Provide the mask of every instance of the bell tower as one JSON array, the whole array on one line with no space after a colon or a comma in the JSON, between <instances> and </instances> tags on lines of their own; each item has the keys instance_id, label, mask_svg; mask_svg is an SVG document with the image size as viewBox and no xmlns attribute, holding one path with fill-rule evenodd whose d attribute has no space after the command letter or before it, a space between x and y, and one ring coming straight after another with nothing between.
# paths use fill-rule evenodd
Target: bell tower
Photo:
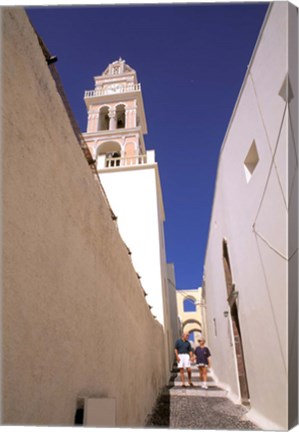
<instances>
[{"instance_id":1,"label":"bell tower","mask_svg":"<svg viewBox=\"0 0 299 432\"><path fill-rule=\"evenodd\" d=\"M141 85L138 83L136 73L125 61L120 58L107 66L103 74L94 78L95 84L94 90L86 91L84 98L88 113L87 132L83 134L86 141L97 164L98 169L111 166L118 166L126 164L137 164L139 155L141 157L146 154L143 136L147 133L147 128L141 91Z\"/></svg>"},{"instance_id":2,"label":"bell tower","mask_svg":"<svg viewBox=\"0 0 299 432\"><path fill-rule=\"evenodd\" d=\"M109 65L101 75L94 78L95 86L94 90L86 91L84 98L88 112L87 131L83 136L97 165L97 172L112 209L117 218L118 229L125 243L131 252L131 259L146 296L147 301L151 314L161 323L164 328L166 340L166 350L167 364L171 364L173 355L172 342L172 333L170 321L168 282L164 236L164 208L158 166L155 160L155 150L146 150L143 137L147 132L147 128L140 83L137 80L136 72L120 58Z\"/></svg>"}]
</instances>

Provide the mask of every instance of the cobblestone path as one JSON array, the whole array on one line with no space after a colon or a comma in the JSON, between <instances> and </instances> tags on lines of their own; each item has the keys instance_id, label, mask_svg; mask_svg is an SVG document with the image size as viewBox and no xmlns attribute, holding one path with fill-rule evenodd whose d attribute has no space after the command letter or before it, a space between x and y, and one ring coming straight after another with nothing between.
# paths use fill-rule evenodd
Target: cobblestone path
<instances>
[{"instance_id":1,"label":"cobblestone path","mask_svg":"<svg viewBox=\"0 0 299 432\"><path fill-rule=\"evenodd\" d=\"M246 419L245 415L247 411L244 406L234 404L225 396L225 392L217 387L209 378L209 390L201 390L199 383L199 379L192 374L192 380L194 383L194 387L181 388L180 383L180 378L174 375L168 386L164 389L157 401L152 413L148 418L145 427L158 427L182 429L211 429L244 430L256 430L259 428Z\"/></svg>"}]
</instances>

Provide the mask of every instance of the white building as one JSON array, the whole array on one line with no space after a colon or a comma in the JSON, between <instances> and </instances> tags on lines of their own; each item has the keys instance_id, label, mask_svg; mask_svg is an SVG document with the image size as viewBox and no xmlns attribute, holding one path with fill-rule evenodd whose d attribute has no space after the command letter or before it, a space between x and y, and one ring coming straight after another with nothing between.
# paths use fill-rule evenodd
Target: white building
<instances>
[{"instance_id":1,"label":"white building","mask_svg":"<svg viewBox=\"0 0 299 432\"><path fill-rule=\"evenodd\" d=\"M249 405L249 417L262 429L286 429L294 417L292 403L297 404L297 360L296 323L292 321L297 311L297 230L298 154L297 147L298 131L297 127L298 115L298 17L296 8L287 2L274 2L269 7L221 148L211 220L205 260L203 291L206 301L209 344L212 353L214 373L221 384L229 390L230 398Z\"/></svg>"},{"instance_id":2,"label":"white building","mask_svg":"<svg viewBox=\"0 0 299 432\"><path fill-rule=\"evenodd\" d=\"M168 280L164 239L164 229L163 224L165 219L163 201L158 168L154 151L146 151L143 135L147 133L147 127L140 84L137 80L136 72L121 59L108 65L102 75L95 77L95 90L85 92L85 101L88 111L87 132L83 135L90 150L97 163L98 173L112 209L116 216L120 233L126 244L132 257L132 261L145 292L147 301L152 313L164 327L167 349L168 368L172 363L173 355L173 332L171 324L168 289Z\"/></svg>"}]
</instances>

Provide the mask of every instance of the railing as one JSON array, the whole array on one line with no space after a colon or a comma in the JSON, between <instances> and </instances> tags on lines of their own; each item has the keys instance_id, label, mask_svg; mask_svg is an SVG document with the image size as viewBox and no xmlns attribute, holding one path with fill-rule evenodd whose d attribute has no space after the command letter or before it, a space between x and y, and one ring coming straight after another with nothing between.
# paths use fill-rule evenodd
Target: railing
<instances>
[{"instance_id":1,"label":"railing","mask_svg":"<svg viewBox=\"0 0 299 432\"><path fill-rule=\"evenodd\" d=\"M137 84L119 85L119 87L116 87L116 89L112 91L111 89L107 88L103 89L89 90L85 91L84 96L84 98L88 98L101 96L111 94L115 94L126 93L134 91L140 91L141 89L141 84L139 83Z\"/></svg>"},{"instance_id":2,"label":"railing","mask_svg":"<svg viewBox=\"0 0 299 432\"><path fill-rule=\"evenodd\" d=\"M146 154L135 156L131 156L121 157L116 154L114 158L112 153L102 154L97 157L97 170L100 171L108 169L118 168L135 167L149 165L149 166L155 164L155 150L146 150Z\"/></svg>"},{"instance_id":3,"label":"railing","mask_svg":"<svg viewBox=\"0 0 299 432\"><path fill-rule=\"evenodd\" d=\"M105 162L105 167L108 168L122 167L126 166L143 165L147 164L147 155L138 155L140 156L122 157L107 157L106 155Z\"/></svg>"}]
</instances>

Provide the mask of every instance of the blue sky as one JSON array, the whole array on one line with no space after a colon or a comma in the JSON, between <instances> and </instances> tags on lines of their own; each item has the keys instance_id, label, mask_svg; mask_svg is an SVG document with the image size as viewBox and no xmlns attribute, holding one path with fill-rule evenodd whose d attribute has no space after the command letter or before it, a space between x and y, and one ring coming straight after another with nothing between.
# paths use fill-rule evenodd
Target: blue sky
<instances>
[{"instance_id":1,"label":"blue sky","mask_svg":"<svg viewBox=\"0 0 299 432\"><path fill-rule=\"evenodd\" d=\"M269 3L204 3L129 5L76 7L72 6L26 8L29 18L52 54L58 57L56 66L62 80L66 94L82 132L86 132L87 114L83 98L85 90L92 90L94 86L93 77L102 73L108 64L122 57L137 73L137 77L141 85L149 133L145 137L146 148L155 150L160 172L166 217L165 232L167 261L174 263L178 289L191 289L201 285L205 252L207 241L219 152L241 86Z\"/></svg>"}]
</instances>

